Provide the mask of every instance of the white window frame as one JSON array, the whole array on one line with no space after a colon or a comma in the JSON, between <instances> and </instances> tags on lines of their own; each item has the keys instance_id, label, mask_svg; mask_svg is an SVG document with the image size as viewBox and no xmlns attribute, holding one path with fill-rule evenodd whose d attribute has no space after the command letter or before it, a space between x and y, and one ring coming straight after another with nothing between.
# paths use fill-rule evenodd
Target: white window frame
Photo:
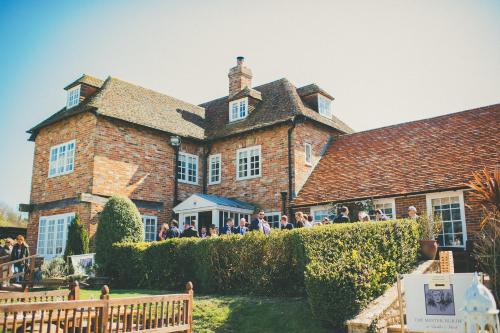
<instances>
[{"instance_id":1,"label":"white window frame","mask_svg":"<svg viewBox=\"0 0 500 333\"><path fill-rule=\"evenodd\" d=\"M279 230L280 226L282 213L279 211L273 211L275 212L271 212L265 213L266 221L270 224L271 228L278 228ZM278 218L277 222L271 222L269 221L268 217L272 217L271 216L275 217L278 216ZM277 227L273 226L273 224L271 223L277 223Z\"/></svg>"},{"instance_id":2,"label":"white window frame","mask_svg":"<svg viewBox=\"0 0 500 333\"><path fill-rule=\"evenodd\" d=\"M465 248L467 240L467 235L466 220L463 190L456 190L458 191L453 191L439 192L426 194L426 198L427 214L430 216L433 212L432 199L436 199L450 197L457 197L458 195L459 201L460 212L462 219L462 225L463 243L460 245L440 245L441 247L452 248Z\"/></svg>"},{"instance_id":3,"label":"white window frame","mask_svg":"<svg viewBox=\"0 0 500 333\"><path fill-rule=\"evenodd\" d=\"M222 160L220 152L219 154L214 154L209 156L209 164L208 183L209 185L220 184L221 182L222 161ZM213 181L212 178L212 173L213 169L212 162L213 159L218 159L218 171L217 175L218 179L217 181Z\"/></svg>"},{"instance_id":4,"label":"white window frame","mask_svg":"<svg viewBox=\"0 0 500 333\"><path fill-rule=\"evenodd\" d=\"M307 143L304 143L305 159L305 164L308 166L312 166L313 159L312 156L312 145L313 144L305 142Z\"/></svg>"},{"instance_id":5,"label":"white window frame","mask_svg":"<svg viewBox=\"0 0 500 333\"><path fill-rule=\"evenodd\" d=\"M67 90L67 101L66 108L69 109L78 105L79 105L80 101L81 88L81 84Z\"/></svg>"},{"instance_id":6,"label":"white window frame","mask_svg":"<svg viewBox=\"0 0 500 333\"><path fill-rule=\"evenodd\" d=\"M244 180L249 179L258 178L262 176L262 160L261 145L256 145L258 146L254 146L245 148L238 149L236 152L236 180ZM250 175L250 165L251 167L250 157L248 154L255 149L259 150L258 151L259 161L258 175ZM240 176L239 173L240 166L239 161L239 154L244 152L247 152L247 171L247 176Z\"/></svg>"},{"instance_id":7,"label":"white window frame","mask_svg":"<svg viewBox=\"0 0 500 333\"><path fill-rule=\"evenodd\" d=\"M154 215L141 215L144 231L144 240L147 242L151 242L156 241L158 233L158 217ZM152 233L153 237L153 239L151 240L146 239L146 221L147 219L155 221L154 222L154 229Z\"/></svg>"},{"instance_id":8,"label":"white window frame","mask_svg":"<svg viewBox=\"0 0 500 333\"><path fill-rule=\"evenodd\" d=\"M333 115L332 108L332 100L320 94L318 94L318 110L319 114L327 118L332 119ZM324 104L327 103L328 107L324 108Z\"/></svg>"},{"instance_id":9,"label":"white window frame","mask_svg":"<svg viewBox=\"0 0 500 333\"><path fill-rule=\"evenodd\" d=\"M75 165L76 140L72 140L67 142L57 145L51 147L49 151L49 159L48 178L59 176L71 173L74 171ZM56 157L53 161L53 155L55 151ZM55 170L53 174L50 171ZM72 146L72 150L68 149ZM67 153L70 152L70 154Z\"/></svg>"},{"instance_id":10,"label":"white window frame","mask_svg":"<svg viewBox=\"0 0 500 333\"><path fill-rule=\"evenodd\" d=\"M56 257L64 255L65 250L66 246L69 223L73 223L75 216L75 212L61 214L45 216L40 216L39 221L38 229L37 246L37 254L48 260L52 259ZM62 239L57 239L57 228L59 220L64 220L62 227ZM49 238L49 222L54 221L53 227L54 227L53 233L53 237ZM58 240L62 242L61 244L62 250L59 254L56 254L57 248L57 242ZM48 244L50 240L52 243L51 249L53 253L47 255ZM42 225L45 229L43 233L41 229ZM43 244L43 252L40 245Z\"/></svg>"},{"instance_id":11,"label":"white window frame","mask_svg":"<svg viewBox=\"0 0 500 333\"><path fill-rule=\"evenodd\" d=\"M333 207L328 205L324 205L320 206L315 206L310 208L310 215L312 216L313 220L313 222L322 222L324 215L323 216L320 220L316 220L315 217L316 212L327 211L327 216L330 220L331 223L331 221L330 216L333 215L332 210Z\"/></svg>"},{"instance_id":12,"label":"white window frame","mask_svg":"<svg viewBox=\"0 0 500 333\"><path fill-rule=\"evenodd\" d=\"M248 116L248 97L232 101L229 104L229 121L231 122L244 119ZM236 115L233 115L233 107L235 107ZM242 112L243 109L243 114Z\"/></svg>"},{"instance_id":13,"label":"white window frame","mask_svg":"<svg viewBox=\"0 0 500 333\"><path fill-rule=\"evenodd\" d=\"M183 174L179 173L179 167L178 165L177 174L177 178L179 182L184 183L196 185L198 184L198 179L199 159L197 155L195 155L183 152L179 152L179 159L178 163L182 163L181 161L181 157L185 158L184 164L185 162L185 171ZM188 161L186 161L190 158L194 159L195 163L195 167L196 179L195 181L189 181L188 178Z\"/></svg>"},{"instance_id":14,"label":"white window frame","mask_svg":"<svg viewBox=\"0 0 500 333\"><path fill-rule=\"evenodd\" d=\"M376 206L379 205L391 204L392 210L392 217L388 216L389 219L396 219L396 209L395 198L382 198L380 199L374 199L373 202L373 206L374 210L380 208ZM373 215L369 217L372 219L375 220L375 216Z\"/></svg>"}]
</instances>

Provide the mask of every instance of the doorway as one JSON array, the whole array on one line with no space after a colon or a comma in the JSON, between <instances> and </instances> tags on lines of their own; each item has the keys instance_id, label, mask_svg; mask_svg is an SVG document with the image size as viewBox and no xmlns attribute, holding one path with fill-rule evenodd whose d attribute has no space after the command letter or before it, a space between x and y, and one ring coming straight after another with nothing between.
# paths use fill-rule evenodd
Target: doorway
<instances>
[{"instance_id":1,"label":"doorway","mask_svg":"<svg viewBox=\"0 0 500 333\"><path fill-rule=\"evenodd\" d=\"M207 233L212 223L212 211L205 211L203 212L199 212L198 215L198 229L200 232L202 227L206 227Z\"/></svg>"}]
</instances>

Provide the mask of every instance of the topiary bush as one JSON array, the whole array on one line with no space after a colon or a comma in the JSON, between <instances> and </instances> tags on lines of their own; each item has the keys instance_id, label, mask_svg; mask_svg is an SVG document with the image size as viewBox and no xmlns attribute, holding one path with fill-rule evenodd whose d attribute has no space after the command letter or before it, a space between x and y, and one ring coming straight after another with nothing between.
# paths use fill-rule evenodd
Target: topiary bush
<instances>
[{"instance_id":1,"label":"topiary bush","mask_svg":"<svg viewBox=\"0 0 500 333\"><path fill-rule=\"evenodd\" d=\"M122 242L131 242L135 243L144 241L144 232L142 220L139 212L136 206L129 198L122 196L112 196L107 202L99 217L99 221L95 237L96 255L95 260L104 273L107 275L113 261L116 260L111 254L112 247L113 243ZM127 264L126 259L122 264Z\"/></svg>"},{"instance_id":2,"label":"topiary bush","mask_svg":"<svg viewBox=\"0 0 500 333\"><path fill-rule=\"evenodd\" d=\"M76 214L75 218L68 228L68 233L64 258L67 258L68 256L89 253L89 238L87 230L80 220L79 214Z\"/></svg>"},{"instance_id":3,"label":"topiary bush","mask_svg":"<svg viewBox=\"0 0 500 333\"><path fill-rule=\"evenodd\" d=\"M418 227L416 222L408 221L367 222L331 225L290 231L273 230L268 237L254 232L243 235L226 235L215 238L201 239L173 239L160 242L133 244L113 244L114 267L112 277L122 287L143 287L173 289L181 289L186 281L192 281L198 291L208 293L225 293L258 294L272 296L300 296L306 294L314 314L318 318L329 322L334 326L339 326L355 315L373 299L383 293L388 286L395 282L396 273L408 273L417 262L418 242Z\"/></svg>"}]
</instances>

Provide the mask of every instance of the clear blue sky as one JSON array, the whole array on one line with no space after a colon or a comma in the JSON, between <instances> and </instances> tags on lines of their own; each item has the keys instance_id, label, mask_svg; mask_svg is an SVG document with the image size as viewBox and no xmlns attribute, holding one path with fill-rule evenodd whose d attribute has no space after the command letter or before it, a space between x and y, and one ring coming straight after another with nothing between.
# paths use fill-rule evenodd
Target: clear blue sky
<instances>
[{"instance_id":1,"label":"clear blue sky","mask_svg":"<svg viewBox=\"0 0 500 333\"><path fill-rule=\"evenodd\" d=\"M500 102L500 1L461 0L327 1L105 1L50 1L0 0L0 185L0 200L12 205L28 203L34 143L27 142L26 130L61 108L65 102L63 87L83 73L95 75L102 78L111 75L194 103L198 103L227 94L227 71L235 62L235 56L244 55L254 74L255 85L286 77L299 86L315 82L335 96L334 113L357 131L459 111Z\"/></svg>"}]
</instances>

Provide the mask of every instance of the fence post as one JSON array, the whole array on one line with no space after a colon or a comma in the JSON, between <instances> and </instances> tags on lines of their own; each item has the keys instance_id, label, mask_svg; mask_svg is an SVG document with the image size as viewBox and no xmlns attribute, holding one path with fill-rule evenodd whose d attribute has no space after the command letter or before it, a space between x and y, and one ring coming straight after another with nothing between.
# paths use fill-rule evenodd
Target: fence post
<instances>
[{"instance_id":1,"label":"fence post","mask_svg":"<svg viewBox=\"0 0 500 333\"><path fill-rule=\"evenodd\" d=\"M187 331L187 333L192 333L193 312L193 301L194 295L193 286L192 282L188 282L186 285L186 293L189 294L188 311L188 320L189 328Z\"/></svg>"},{"instance_id":2,"label":"fence post","mask_svg":"<svg viewBox=\"0 0 500 333\"><path fill-rule=\"evenodd\" d=\"M109 318L109 298L110 300L109 291L109 287L106 285L104 285L101 290L100 300L104 301L104 303L99 316L99 325L98 332L102 333L106 333L108 328L107 325Z\"/></svg>"},{"instance_id":3,"label":"fence post","mask_svg":"<svg viewBox=\"0 0 500 333\"><path fill-rule=\"evenodd\" d=\"M70 291L68 296L68 300L79 300L80 298L80 289L78 281L74 281L70 283L69 287Z\"/></svg>"}]
</instances>

